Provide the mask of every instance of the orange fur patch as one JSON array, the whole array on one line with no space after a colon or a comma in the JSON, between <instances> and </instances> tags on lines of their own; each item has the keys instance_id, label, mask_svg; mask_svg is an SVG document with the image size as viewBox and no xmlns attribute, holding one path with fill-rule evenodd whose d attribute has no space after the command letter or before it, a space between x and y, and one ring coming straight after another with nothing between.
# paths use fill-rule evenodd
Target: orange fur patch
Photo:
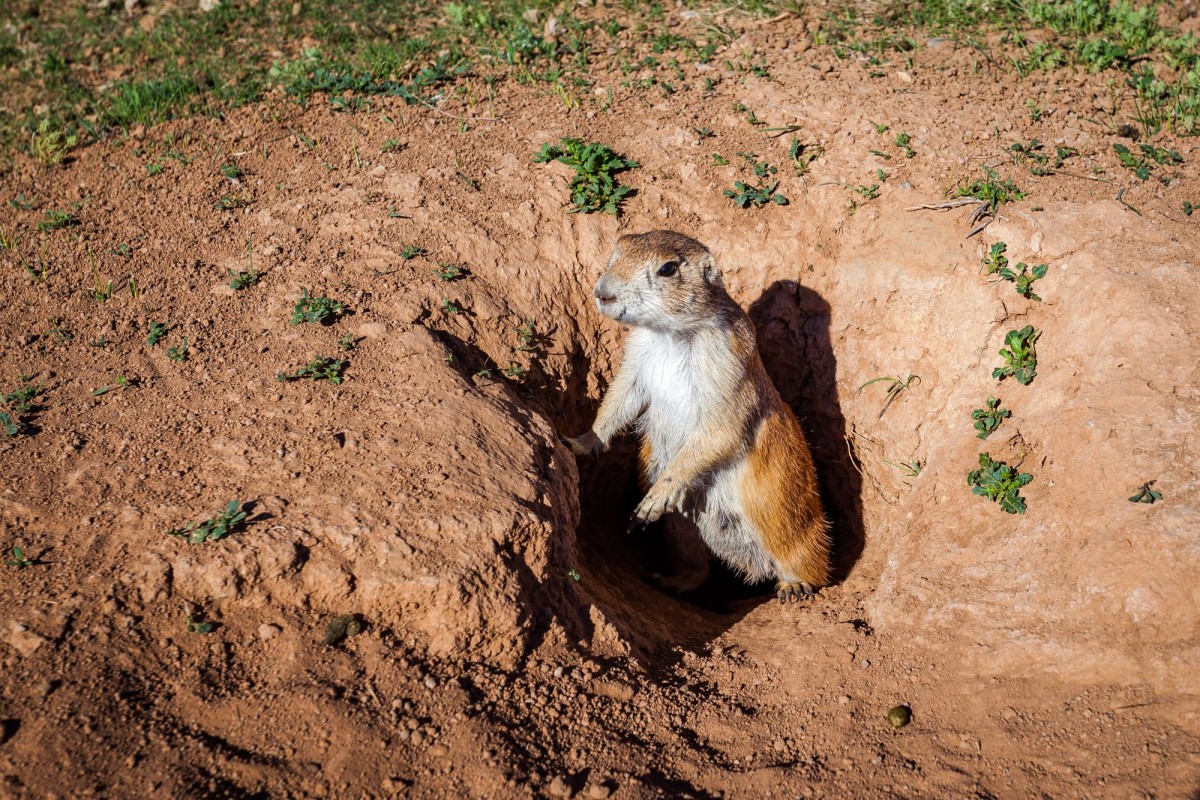
<instances>
[{"instance_id":1,"label":"orange fur patch","mask_svg":"<svg viewBox=\"0 0 1200 800\"><path fill-rule=\"evenodd\" d=\"M762 420L747 460L748 469L742 483L742 496L747 515L762 537L765 548L782 565L781 581L798 580L816 586L828 585L830 578L830 546L829 527L820 501L812 457L798 421L787 406L780 402Z\"/></svg>"}]
</instances>

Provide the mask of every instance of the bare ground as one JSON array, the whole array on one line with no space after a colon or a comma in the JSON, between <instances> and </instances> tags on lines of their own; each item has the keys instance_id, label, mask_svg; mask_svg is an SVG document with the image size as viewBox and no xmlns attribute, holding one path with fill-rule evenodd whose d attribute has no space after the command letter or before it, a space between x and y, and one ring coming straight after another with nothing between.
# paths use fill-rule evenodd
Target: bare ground
<instances>
[{"instance_id":1,"label":"bare ground","mask_svg":"<svg viewBox=\"0 0 1200 800\"><path fill-rule=\"evenodd\" d=\"M971 54L943 44L880 80L809 45L801 23L783 18L754 29L739 42L783 54L770 79L729 73L711 94L690 66L685 90L665 98L612 83L614 106L570 109L534 88L500 84L493 104L409 108L383 99L357 116L276 101L211 120L173 123L85 150L59 172L21 162L5 184L44 205L0 210L3 228L24 227L50 269L40 282L4 252L0 387L10 392L24 374L46 391L28 434L0 442L0 544L19 545L39 563L0 571L0 797L347 797L1196 797L1200 787L1196 472L1197 234L1180 201L1200 198L1192 144L1170 141L1186 160L1164 181L1139 181L1116 164L1113 132L1090 120L1107 97L1100 78L1064 72L1014 85L1006 73L970 72ZM728 579L688 602L659 593L644 580L657 566L653 541L622 534L636 495L628 444L596 463L576 463L556 436L585 430L618 356L621 332L595 314L588 292L619 231L674 227L710 244L736 297L752 308L768 369L809 430L838 537L843 580L807 606L783 608ZM569 134L603 142L643 164L621 178L636 189L620 218L567 214L566 167L530 163L540 144ZM1028 193L974 239L964 211L906 211L981 173L993 164ZM1010 516L970 493L964 479L983 448L1033 473L1025 516ZM778 166L789 205L741 211L720 194L744 174L737 152L752 152ZM979 275L980 256L999 239L1016 260L1050 264L1036 304ZM1040 328L1038 379L1024 388L990 378L1005 331L1029 323ZM162 533L234 499L250 502L248 526L222 541L191 545ZM1080 149L1058 175L1034 177L1004 150L1033 138ZM342 385L274 379L354 336ZM735 101L825 152L802 177L787 164L787 143L748 124ZM302 286L345 302L350 312L326 327L287 322ZM1015 414L987 444L974 439L969 412L996 393ZM884 388L863 382L900 372L922 378L880 418ZM34 235L42 211L80 203L79 227ZM329 621L357 612L366 630L332 647L322 641ZM226 272L248 268L251 247L261 283L235 293ZM171 149L188 157L147 178L144 155ZM1125 499L1151 478L1165 499L1149 507ZM912 707L912 724L893 730L884 716L896 704ZM1030 92L1054 111L1035 124L1023 106ZM151 320L171 324L162 346L145 345ZM465 279L440 282L438 262L465 266ZM96 276L118 288L103 304L91 297ZM207 635L186 630L198 613L219 624ZM890 142L900 130L912 134L912 159ZM246 170L236 186L219 173L227 162ZM880 197L867 202L850 187L877 183ZM403 243L419 244L429 255L401 260ZM217 207L230 194L250 201L234 211ZM911 478L893 465L916 459L923 468ZM136 382L94 397L121 374ZM165 357L187 337L188 361Z\"/></svg>"}]
</instances>

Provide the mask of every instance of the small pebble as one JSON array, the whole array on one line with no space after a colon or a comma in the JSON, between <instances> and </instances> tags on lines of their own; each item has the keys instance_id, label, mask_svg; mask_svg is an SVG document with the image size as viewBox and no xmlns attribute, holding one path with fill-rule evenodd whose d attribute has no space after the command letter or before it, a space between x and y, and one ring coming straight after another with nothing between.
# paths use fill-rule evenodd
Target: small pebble
<instances>
[{"instance_id":1,"label":"small pebble","mask_svg":"<svg viewBox=\"0 0 1200 800\"><path fill-rule=\"evenodd\" d=\"M434 689L438 687L439 684L438 679L431 675L427 675L424 679L423 682L426 687L430 689Z\"/></svg>"}]
</instances>

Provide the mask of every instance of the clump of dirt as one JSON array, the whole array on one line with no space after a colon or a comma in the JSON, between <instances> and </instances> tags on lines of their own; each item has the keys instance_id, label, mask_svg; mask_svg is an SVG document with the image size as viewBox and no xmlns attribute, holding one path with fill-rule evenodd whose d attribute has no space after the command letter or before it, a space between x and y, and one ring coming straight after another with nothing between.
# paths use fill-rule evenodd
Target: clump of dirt
<instances>
[{"instance_id":1,"label":"clump of dirt","mask_svg":"<svg viewBox=\"0 0 1200 800\"><path fill-rule=\"evenodd\" d=\"M769 79L732 71L709 93L695 64L692 90L654 99L611 76L614 104L602 113L569 109L527 87L497 86L492 115L461 126L458 101L414 111L379 100L371 115L344 116L322 105L242 108L224 119L170 124L145 133L142 148L170 137L191 159L150 179L127 141L92 146L58 172L22 162L8 185L54 209L78 204L79 226L36 235L45 278L4 253L9 304L0 319L0 388L41 387L24 433L0 441L0 541L36 563L1 570L0 772L4 796L776 796L1188 796L1198 784L1196 491L1197 236L1175 201L1200 195L1190 146L1168 183L1126 179L1110 148L1114 136L1076 111L1036 124L1001 74L951 81L970 54L933 49L910 70L877 78L812 57L781 63ZM637 490L626 443L600 460L577 464L558 437L586 429L619 356L622 333L593 309L590 289L620 231L674 227L709 244L735 297L751 310L769 372L809 433L837 538L840 582L803 608L785 608L727 584L690 603L652 588L653 542L622 533ZM567 213L567 166L531 163L541 143L580 134L639 161L621 217ZM968 211L907 210L942 202L946 188L981 175L980 163L1003 169L1027 193L973 239ZM992 130L1077 147L1080 176L1099 169L1123 187L1070 175L1035 176L1011 161ZM965 485L982 451L1030 473L1024 516L1007 515ZM721 193L746 174L740 151L776 165L789 204L742 211ZM1029 324L1039 330L1037 377L1028 386L992 378L1006 331ZM981 258L999 240L1015 262L1047 263L1035 302L980 274ZM163 532L218 512L235 499L248 518L220 540L192 544ZM792 52L809 38L799 20L776 19L730 44ZM823 150L807 167L789 163L789 142L751 126L735 102ZM288 323L302 290L345 304L329 325ZM343 358L342 383L276 380L316 357ZM976 440L970 413L995 394L1013 413L987 441ZM1062 108L1085 110L1100 78L1063 75ZM3 227L33 231L45 208L4 207ZM881 119L910 134L911 159L875 131ZM886 376L919 376L882 414ZM362 629L325 642L330 622L351 613ZM1149 480L1163 497L1151 506L1126 499ZM259 282L235 291L228 273L252 270ZM886 714L904 703L912 723L895 729ZM159 345L146 343L152 322L169 326Z\"/></svg>"}]
</instances>

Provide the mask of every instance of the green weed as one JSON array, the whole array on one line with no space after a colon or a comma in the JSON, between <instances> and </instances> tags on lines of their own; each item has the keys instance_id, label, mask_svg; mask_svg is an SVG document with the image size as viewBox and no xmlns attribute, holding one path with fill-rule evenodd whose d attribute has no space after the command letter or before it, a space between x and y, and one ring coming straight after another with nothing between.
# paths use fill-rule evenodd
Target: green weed
<instances>
[{"instance_id":1,"label":"green weed","mask_svg":"<svg viewBox=\"0 0 1200 800\"><path fill-rule=\"evenodd\" d=\"M1011 180L1001 179L995 171L984 166L985 177L981 180L977 180L956 190L953 197L969 197L977 199L986 205L986 213L993 214L998 207L1006 203L1020 200L1025 196Z\"/></svg>"},{"instance_id":2,"label":"green weed","mask_svg":"<svg viewBox=\"0 0 1200 800\"><path fill-rule=\"evenodd\" d=\"M407 243L402 245L399 255L403 260L410 260L418 257L427 255L427 251L422 247L412 244Z\"/></svg>"},{"instance_id":3,"label":"green weed","mask_svg":"<svg viewBox=\"0 0 1200 800\"><path fill-rule=\"evenodd\" d=\"M1003 420L1011 416L1011 410L999 409L1000 399L993 397L989 397L986 402L986 408L982 408L973 410L971 416L975 421L974 426L977 431L977 438L986 439L999 427Z\"/></svg>"},{"instance_id":4,"label":"green weed","mask_svg":"<svg viewBox=\"0 0 1200 800\"><path fill-rule=\"evenodd\" d=\"M9 437L14 437L21 433L25 430L25 426L19 417L15 417L6 412L0 412L0 432Z\"/></svg>"},{"instance_id":5,"label":"green weed","mask_svg":"<svg viewBox=\"0 0 1200 800\"><path fill-rule=\"evenodd\" d=\"M904 151L905 157L909 159L913 158L916 154L910 145L911 137L908 133L901 132L896 135L893 142Z\"/></svg>"},{"instance_id":6,"label":"green weed","mask_svg":"<svg viewBox=\"0 0 1200 800\"><path fill-rule=\"evenodd\" d=\"M146 340L147 347L153 347L158 345L161 340L165 337L170 328L169 323L151 321Z\"/></svg>"},{"instance_id":7,"label":"green weed","mask_svg":"<svg viewBox=\"0 0 1200 800\"><path fill-rule=\"evenodd\" d=\"M324 324L335 319L344 313L345 308L343 303L333 300L327 296L311 297L308 292L307 288L302 287L302 296L294 306L290 324L295 325L306 323Z\"/></svg>"},{"instance_id":8,"label":"green weed","mask_svg":"<svg viewBox=\"0 0 1200 800\"><path fill-rule=\"evenodd\" d=\"M330 383L336 385L340 384L343 380L342 374L346 366L346 362L328 357L321 356L316 358L293 372L289 373L281 372L276 375L276 379L281 382L286 382L299 379L326 380Z\"/></svg>"},{"instance_id":9,"label":"green weed","mask_svg":"<svg viewBox=\"0 0 1200 800\"><path fill-rule=\"evenodd\" d=\"M1003 269L1007 268L1009 261L1004 254L1007 248L1006 242L998 241L991 245L988 253L983 260L982 265L986 275L998 274Z\"/></svg>"},{"instance_id":10,"label":"green weed","mask_svg":"<svg viewBox=\"0 0 1200 800\"><path fill-rule=\"evenodd\" d=\"M1040 297L1031 290L1033 282L1044 277L1048 269L1047 264L1042 264L1029 268L1024 262L1019 262L1014 270L1006 266L1000 269L997 273L1004 279L1014 282L1016 292L1025 298L1036 301L1041 301Z\"/></svg>"},{"instance_id":11,"label":"green weed","mask_svg":"<svg viewBox=\"0 0 1200 800\"><path fill-rule=\"evenodd\" d=\"M77 145L78 141L77 135L67 133L50 118L46 117L39 122L36 132L32 135L30 143L30 152L42 165L48 167L61 164L69 151Z\"/></svg>"},{"instance_id":12,"label":"green weed","mask_svg":"<svg viewBox=\"0 0 1200 800\"><path fill-rule=\"evenodd\" d=\"M260 278L260 273L252 268L250 270L234 272L232 269L226 270L231 280L229 286L235 290L239 291L257 284Z\"/></svg>"},{"instance_id":13,"label":"green weed","mask_svg":"<svg viewBox=\"0 0 1200 800\"><path fill-rule=\"evenodd\" d=\"M566 137L560 140L560 146L545 143L533 159L535 163L544 163L555 160L565 164L576 171L569 185L573 212L592 213L598 211L618 215L623 198L633 191L630 187L619 185L614 177L616 173L640 166L637 161L619 156L606 146L595 143L586 143L580 139Z\"/></svg>"},{"instance_id":14,"label":"green weed","mask_svg":"<svg viewBox=\"0 0 1200 800\"><path fill-rule=\"evenodd\" d=\"M339 352L348 352L355 349L358 341L352 334L346 334L338 339L337 344Z\"/></svg>"},{"instance_id":15,"label":"green weed","mask_svg":"<svg viewBox=\"0 0 1200 800\"><path fill-rule=\"evenodd\" d=\"M233 500L226 505L223 511L203 521L192 520L181 528L168 529L164 534L185 539L191 544L197 544L209 541L218 541L236 531L244 525L247 515L239 501Z\"/></svg>"},{"instance_id":16,"label":"green weed","mask_svg":"<svg viewBox=\"0 0 1200 800\"><path fill-rule=\"evenodd\" d=\"M1128 502L1147 504L1152 504L1162 499L1162 494L1150 487L1157 481L1153 480L1141 485L1134 495L1128 498Z\"/></svg>"},{"instance_id":17,"label":"green weed","mask_svg":"<svg viewBox=\"0 0 1200 800\"><path fill-rule=\"evenodd\" d=\"M187 361L189 357L189 342L185 336L181 345L168 348L166 353L168 358L173 362L180 363Z\"/></svg>"},{"instance_id":18,"label":"green weed","mask_svg":"<svg viewBox=\"0 0 1200 800\"><path fill-rule=\"evenodd\" d=\"M993 369L993 377L1001 381L1012 375L1021 385L1028 385L1036 375L1037 360L1035 344L1040 335L1030 324L1021 329L1010 331L1005 338L1005 347L998 353L1004 360L1004 364Z\"/></svg>"},{"instance_id":19,"label":"green weed","mask_svg":"<svg viewBox=\"0 0 1200 800\"><path fill-rule=\"evenodd\" d=\"M796 139L792 139L788 151L788 157L796 174L801 176L807 174L812 163L824 153L824 149L819 145L807 145Z\"/></svg>"},{"instance_id":20,"label":"green weed","mask_svg":"<svg viewBox=\"0 0 1200 800\"><path fill-rule=\"evenodd\" d=\"M967 477L968 485L972 487L972 493L998 503L1003 511L1012 514L1024 514L1026 510L1025 500L1019 495L1020 489L1031 482L1033 478L1029 473L1020 473L1003 462L993 461L987 453L979 453L979 468L969 473Z\"/></svg>"},{"instance_id":21,"label":"green weed","mask_svg":"<svg viewBox=\"0 0 1200 800\"><path fill-rule=\"evenodd\" d=\"M735 181L733 189L725 189L722 194L729 198L740 208L754 207L759 208L771 202L781 206L789 204L787 197L777 191L779 181L772 177L777 174L777 168L765 162L759 162L754 154L738 153L749 165L757 179L756 184L752 186L742 181Z\"/></svg>"},{"instance_id":22,"label":"green weed","mask_svg":"<svg viewBox=\"0 0 1200 800\"><path fill-rule=\"evenodd\" d=\"M11 549L11 557L5 561L6 566L12 567L19 570L36 565L36 561L27 557L21 547L14 545Z\"/></svg>"},{"instance_id":23,"label":"green weed","mask_svg":"<svg viewBox=\"0 0 1200 800\"><path fill-rule=\"evenodd\" d=\"M38 227L39 231L49 231L58 230L78 225L80 221L77 215L73 213L57 209L50 209L45 212L46 220L40 223Z\"/></svg>"},{"instance_id":24,"label":"green weed","mask_svg":"<svg viewBox=\"0 0 1200 800\"><path fill-rule=\"evenodd\" d=\"M438 266L434 271L440 282L452 282L463 277L465 273L462 267L456 264L439 262Z\"/></svg>"},{"instance_id":25,"label":"green weed","mask_svg":"<svg viewBox=\"0 0 1200 800\"><path fill-rule=\"evenodd\" d=\"M137 385L137 378L128 378L123 375L118 375L114 383L103 386L96 389L91 392L91 396L102 396L116 389L125 389Z\"/></svg>"},{"instance_id":26,"label":"green weed","mask_svg":"<svg viewBox=\"0 0 1200 800\"><path fill-rule=\"evenodd\" d=\"M1140 144L1141 157L1134 155L1126 146L1118 143L1112 146L1121 164L1134 172L1137 177L1143 181L1149 178L1155 165L1176 165L1184 162L1182 156L1176 151L1165 148L1158 148L1149 144Z\"/></svg>"}]
</instances>

